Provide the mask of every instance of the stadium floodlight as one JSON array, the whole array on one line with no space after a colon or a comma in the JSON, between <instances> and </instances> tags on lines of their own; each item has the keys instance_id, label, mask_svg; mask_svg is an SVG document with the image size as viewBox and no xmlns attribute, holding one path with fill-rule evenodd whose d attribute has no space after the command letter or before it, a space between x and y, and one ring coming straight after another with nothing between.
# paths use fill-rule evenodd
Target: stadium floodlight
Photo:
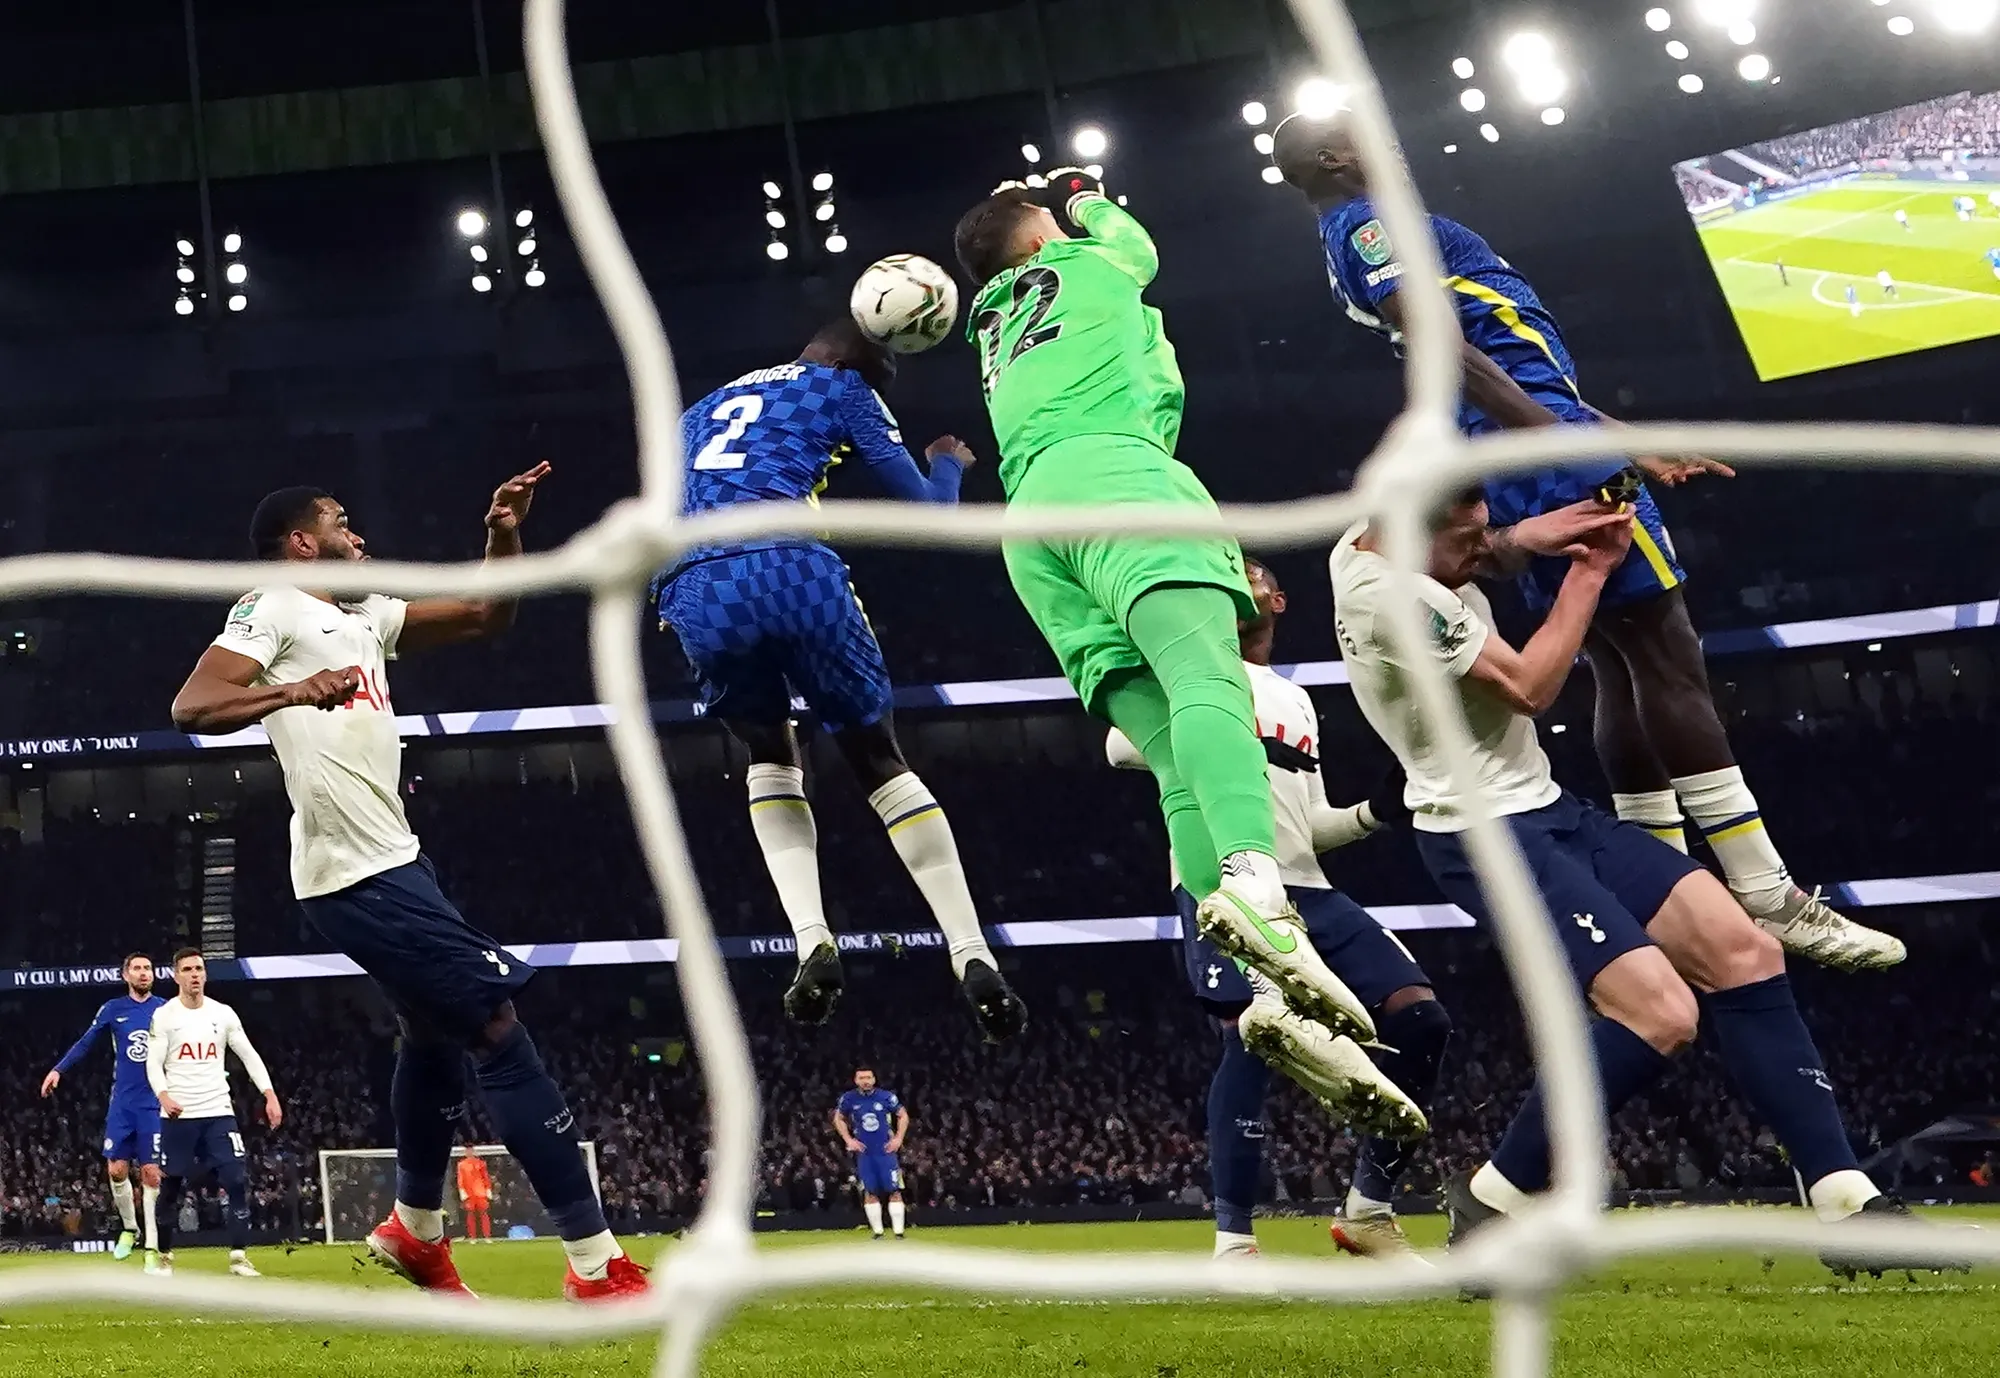
<instances>
[{"instance_id":1,"label":"stadium floodlight","mask_svg":"<svg viewBox=\"0 0 2000 1378\"><path fill-rule=\"evenodd\" d=\"M483 245L475 244L470 247L470 255L473 261L477 263L487 262L488 252Z\"/></svg>"},{"instance_id":2,"label":"stadium floodlight","mask_svg":"<svg viewBox=\"0 0 2000 1378\"><path fill-rule=\"evenodd\" d=\"M1752 53L1744 57L1738 65L1738 73L1746 81L1755 83L1763 81L1771 75L1771 61L1762 54Z\"/></svg>"},{"instance_id":3,"label":"stadium floodlight","mask_svg":"<svg viewBox=\"0 0 2000 1378\"><path fill-rule=\"evenodd\" d=\"M1647 11L1644 18L1644 22L1649 29L1656 32L1664 32L1672 26L1672 17L1669 11L1663 8L1655 7Z\"/></svg>"},{"instance_id":4,"label":"stadium floodlight","mask_svg":"<svg viewBox=\"0 0 2000 1378\"><path fill-rule=\"evenodd\" d=\"M1274 138L1268 131L1260 131L1253 140L1253 145L1257 153L1264 156L1270 156L1274 150Z\"/></svg>"},{"instance_id":5,"label":"stadium floodlight","mask_svg":"<svg viewBox=\"0 0 2000 1378\"><path fill-rule=\"evenodd\" d=\"M833 174L829 171L821 171L813 177L811 185L814 192L823 193L830 191L834 184Z\"/></svg>"},{"instance_id":6,"label":"stadium floodlight","mask_svg":"<svg viewBox=\"0 0 2000 1378\"><path fill-rule=\"evenodd\" d=\"M525 286L531 289L543 286L547 278L538 261L533 263L524 275L523 280Z\"/></svg>"},{"instance_id":7,"label":"stadium floodlight","mask_svg":"<svg viewBox=\"0 0 2000 1378\"><path fill-rule=\"evenodd\" d=\"M247 279L247 266L240 262L232 262L225 268L225 278L231 285L242 285Z\"/></svg>"},{"instance_id":8,"label":"stadium floodlight","mask_svg":"<svg viewBox=\"0 0 2000 1378\"><path fill-rule=\"evenodd\" d=\"M814 219L822 223L831 221L835 214L835 206L830 198L819 202L814 211Z\"/></svg>"},{"instance_id":9,"label":"stadium floodlight","mask_svg":"<svg viewBox=\"0 0 2000 1378\"><path fill-rule=\"evenodd\" d=\"M517 245L517 253L523 257L532 257L537 251L537 240L531 235L521 239Z\"/></svg>"},{"instance_id":10,"label":"stadium floodlight","mask_svg":"<svg viewBox=\"0 0 2000 1378\"><path fill-rule=\"evenodd\" d=\"M1323 78L1314 77L1301 83L1294 94L1294 109L1310 119L1325 119L1345 108L1346 90L1341 85Z\"/></svg>"},{"instance_id":11,"label":"stadium floodlight","mask_svg":"<svg viewBox=\"0 0 2000 1378\"><path fill-rule=\"evenodd\" d=\"M493 286L492 279L484 273L476 273L471 280L471 285L476 292L483 293L490 292Z\"/></svg>"},{"instance_id":12,"label":"stadium floodlight","mask_svg":"<svg viewBox=\"0 0 2000 1378\"><path fill-rule=\"evenodd\" d=\"M767 180L762 185L762 190L765 197L770 200L779 199L783 194L783 188L775 181Z\"/></svg>"},{"instance_id":13,"label":"stadium floodlight","mask_svg":"<svg viewBox=\"0 0 2000 1378\"><path fill-rule=\"evenodd\" d=\"M1679 40L1671 40L1665 45L1665 49L1669 56L1677 60L1684 61L1690 57L1690 50L1687 45Z\"/></svg>"},{"instance_id":14,"label":"stadium floodlight","mask_svg":"<svg viewBox=\"0 0 2000 1378\"><path fill-rule=\"evenodd\" d=\"M1908 36L1914 32L1914 22L1906 16L1897 15L1890 18L1887 22L1887 29L1893 35L1899 37Z\"/></svg>"},{"instance_id":15,"label":"stadium floodlight","mask_svg":"<svg viewBox=\"0 0 2000 1378\"><path fill-rule=\"evenodd\" d=\"M1104 156L1108 148L1108 138L1102 129L1093 125L1087 125L1075 130L1072 139L1072 146L1076 155L1084 159L1095 160Z\"/></svg>"},{"instance_id":16,"label":"stadium floodlight","mask_svg":"<svg viewBox=\"0 0 2000 1378\"><path fill-rule=\"evenodd\" d=\"M1041 157L1041 152L1037 144L1029 142L1022 145L1020 151L1025 161L1032 165L1038 163Z\"/></svg>"},{"instance_id":17,"label":"stadium floodlight","mask_svg":"<svg viewBox=\"0 0 2000 1378\"><path fill-rule=\"evenodd\" d=\"M469 208L460 212L456 220L456 225L460 234L467 238L476 238L484 233L487 223L485 215L476 209Z\"/></svg>"},{"instance_id":18,"label":"stadium floodlight","mask_svg":"<svg viewBox=\"0 0 2000 1378\"><path fill-rule=\"evenodd\" d=\"M848 246L848 242L845 236L836 227L826 238L824 242L825 248L829 253L838 254L845 252Z\"/></svg>"},{"instance_id":19,"label":"stadium floodlight","mask_svg":"<svg viewBox=\"0 0 2000 1378\"><path fill-rule=\"evenodd\" d=\"M184 237L176 241L177 252L184 257L191 256L195 253L195 248L192 242Z\"/></svg>"},{"instance_id":20,"label":"stadium floodlight","mask_svg":"<svg viewBox=\"0 0 2000 1378\"><path fill-rule=\"evenodd\" d=\"M1279 168L1274 165L1265 165L1260 172L1261 179L1267 184L1276 185L1283 181L1283 175Z\"/></svg>"},{"instance_id":21,"label":"stadium floodlight","mask_svg":"<svg viewBox=\"0 0 2000 1378\"><path fill-rule=\"evenodd\" d=\"M1732 43L1738 46L1747 46L1755 42L1757 35L1756 26L1747 19L1731 24L1727 31L1727 36Z\"/></svg>"},{"instance_id":22,"label":"stadium floodlight","mask_svg":"<svg viewBox=\"0 0 2000 1378\"><path fill-rule=\"evenodd\" d=\"M1717 27L1726 29L1732 25L1749 20L1753 17L1756 7L1755 0L1695 0L1695 10L1698 17L1705 22Z\"/></svg>"},{"instance_id":23,"label":"stadium floodlight","mask_svg":"<svg viewBox=\"0 0 2000 1378\"><path fill-rule=\"evenodd\" d=\"M1534 70L1521 75L1519 85L1522 97L1531 104L1544 105L1557 101L1567 91L1567 77L1553 66Z\"/></svg>"},{"instance_id":24,"label":"stadium floodlight","mask_svg":"<svg viewBox=\"0 0 2000 1378\"><path fill-rule=\"evenodd\" d=\"M195 308L193 302L186 292L182 292L177 296L174 306L176 314L184 316L191 315Z\"/></svg>"},{"instance_id":25,"label":"stadium floodlight","mask_svg":"<svg viewBox=\"0 0 2000 1378\"><path fill-rule=\"evenodd\" d=\"M766 246L767 256L774 261L783 261L789 257L789 248L783 240L774 238Z\"/></svg>"},{"instance_id":26,"label":"stadium floodlight","mask_svg":"<svg viewBox=\"0 0 2000 1378\"><path fill-rule=\"evenodd\" d=\"M783 229L787 222L784 213L775 207L766 211L766 222L773 229Z\"/></svg>"},{"instance_id":27,"label":"stadium floodlight","mask_svg":"<svg viewBox=\"0 0 2000 1378\"><path fill-rule=\"evenodd\" d=\"M1262 126L1268 117L1268 112L1266 107L1262 102L1253 100L1244 104L1241 113L1246 123L1252 126Z\"/></svg>"},{"instance_id":28,"label":"stadium floodlight","mask_svg":"<svg viewBox=\"0 0 2000 1378\"><path fill-rule=\"evenodd\" d=\"M1462 80L1468 80L1472 78L1476 70L1475 65L1471 59L1467 57L1461 56L1453 60L1452 67L1455 76Z\"/></svg>"},{"instance_id":29,"label":"stadium floodlight","mask_svg":"<svg viewBox=\"0 0 2000 1378\"><path fill-rule=\"evenodd\" d=\"M232 230L224 236L223 249L225 253L234 254L240 252L243 243L241 234Z\"/></svg>"},{"instance_id":30,"label":"stadium floodlight","mask_svg":"<svg viewBox=\"0 0 2000 1378\"><path fill-rule=\"evenodd\" d=\"M195 281L196 275L194 270L184 262L177 267L176 278L181 284L190 285Z\"/></svg>"},{"instance_id":31,"label":"stadium floodlight","mask_svg":"<svg viewBox=\"0 0 2000 1378\"><path fill-rule=\"evenodd\" d=\"M227 308L232 312L241 312L247 308L247 298L244 294L238 293L230 296L227 301Z\"/></svg>"},{"instance_id":32,"label":"stadium floodlight","mask_svg":"<svg viewBox=\"0 0 2000 1378\"><path fill-rule=\"evenodd\" d=\"M1480 126L1479 132L1488 143L1497 143L1500 136L1496 126L1490 123L1485 123Z\"/></svg>"},{"instance_id":33,"label":"stadium floodlight","mask_svg":"<svg viewBox=\"0 0 2000 1378\"><path fill-rule=\"evenodd\" d=\"M1445 144L1443 151L1447 154L1456 154L1459 150L1459 146L1455 143Z\"/></svg>"},{"instance_id":34,"label":"stadium floodlight","mask_svg":"<svg viewBox=\"0 0 2000 1378\"><path fill-rule=\"evenodd\" d=\"M1552 127L1562 124L1567 116L1565 110L1559 106L1552 106L1542 110L1540 117L1543 124Z\"/></svg>"},{"instance_id":35,"label":"stadium floodlight","mask_svg":"<svg viewBox=\"0 0 2000 1378\"><path fill-rule=\"evenodd\" d=\"M1677 84L1682 92L1691 95L1700 93L1704 88L1703 79L1697 74L1690 72L1681 75Z\"/></svg>"},{"instance_id":36,"label":"stadium floodlight","mask_svg":"<svg viewBox=\"0 0 2000 1378\"><path fill-rule=\"evenodd\" d=\"M1536 31L1525 31L1513 34L1502 47L1502 60L1510 68L1521 74L1552 68L1555 61L1554 46L1546 36Z\"/></svg>"},{"instance_id":37,"label":"stadium floodlight","mask_svg":"<svg viewBox=\"0 0 2000 1378\"><path fill-rule=\"evenodd\" d=\"M1463 109L1469 113L1478 113L1486 107L1487 101L1486 95L1481 89L1474 87L1461 92L1459 101Z\"/></svg>"},{"instance_id":38,"label":"stadium floodlight","mask_svg":"<svg viewBox=\"0 0 2000 1378\"><path fill-rule=\"evenodd\" d=\"M2000 12L2000 0L1932 0L1932 7L1941 25L1950 32L1968 34L1980 32L1991 26Z\"/></svg>"},{"instance_id":39,"label":"stadium floodlight","mask_svg":"<svg viewBox=\"0 0 2000 1378\"><path fill-rule=\"evenodd\" d=\"M524 208L517 212L514 223L518 229L527 229L533 224L533 210Z\"/></svg>"}]
</instances>

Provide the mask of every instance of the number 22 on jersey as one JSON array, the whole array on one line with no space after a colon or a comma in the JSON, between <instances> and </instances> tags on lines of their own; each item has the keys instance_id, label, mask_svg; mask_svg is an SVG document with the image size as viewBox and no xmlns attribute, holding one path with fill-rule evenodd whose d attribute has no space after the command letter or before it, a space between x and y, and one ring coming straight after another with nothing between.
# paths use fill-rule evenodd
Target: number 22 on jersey
<instances>
[{"instance_id":1,"label":"number 22 on jersey","mask_svg":"<svg viewBox=\"0 0 2000 1378\"><path fill-rule=\"evenodd\" d=\"M765 400L755 392L727 398L713 410L711 421L727 423L725 429L715 434L696 456L692 464L694 470L730 470L743 468L748 458L747 452L729 448L743 438L748 428L760 418Z\"/></svg>"},{"instance_id":2,"label":"number 22 on jersey","mask_svg":"<svg viewBox=\"0 0 2000 1378\"><path fill-rule=\"evenodd\" d=\"M1029 350L1058 338L1063 331L1063 323L1044 324L1045 319L1054 306L1061 289L1060 275L1055 269L1038 265L1018 274L1012 285L1009 313L1003 314L999 309L989 309L978 318L975 331L980 353L982 384L985 394L990 398L1001 372ZM1001 352L1003 332L1009 319L1020 311L1031 296L1033 300L1015 343L1003 358Z\"/></svg>"}]
</instances>

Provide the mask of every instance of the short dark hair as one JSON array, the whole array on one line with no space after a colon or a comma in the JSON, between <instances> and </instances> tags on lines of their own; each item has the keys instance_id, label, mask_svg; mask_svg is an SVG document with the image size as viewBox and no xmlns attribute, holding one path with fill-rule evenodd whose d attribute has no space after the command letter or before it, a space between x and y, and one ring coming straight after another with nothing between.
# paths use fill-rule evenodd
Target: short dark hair
<instances>
[{"instance_id":1,"label":"short dark hair","mask_svg":"<svg viewBox=\"0 0 2000 1378\"><path fill-rule=\"evenodd\" d=\"M897 370L897 360L886 344L868 335L851 316L840 316L821 326L808 343L807 355L841 360L844 366L859 374L870 386L880 392L885 392L894 381Z\"/></svg>"},{"instance_id":2,"label":"short dark hair","mask_svg":"<svg viewBox=\"0 0 2000 1378\"><path fill-rule=\"evenodd\" d=\"M197 947L185 946L174 951L170 964L176 969L183 960L190 957L202 958L203 954Z\"/></svg>"},{"instance_id":3,"label":"short dark hair","mask_svg":"<svg viewBox=\"0 0 2000 1378\"><path fill-rule=\"evenodd\" d=\"M121 964L121 970L131 964L135 960L144 960L150 968L152 961L149 954L144 952L132 952L126 956Z\"/></svg>"},{"instance_id":4,"label":"short dark hair","mask_svg":"<svg viewBox=\"0 0 2000 1378\"><path fill-rule=\"evenodd\" d=\"M1022 221L1038 204L1025 189L1008 189L993 194L967 211L957 224L954 236L955 252L962 269L975 287L980 287L1013 265L1014 243Z\"/></svg>"},{"instance_id":5,"label":"short dark hair","mask_svg":"<svg viewBox=\"0 0 2000 1378\"><path fill-rule=\"evenodd\" d=\"M274 491L260 501L253 515L249 532L250 543L255 557L261 559L280 558L288 535L310 525L317 514L318 503L331 497L326 491L313 486L293 486Z\"/></svg>"}]
</instances>

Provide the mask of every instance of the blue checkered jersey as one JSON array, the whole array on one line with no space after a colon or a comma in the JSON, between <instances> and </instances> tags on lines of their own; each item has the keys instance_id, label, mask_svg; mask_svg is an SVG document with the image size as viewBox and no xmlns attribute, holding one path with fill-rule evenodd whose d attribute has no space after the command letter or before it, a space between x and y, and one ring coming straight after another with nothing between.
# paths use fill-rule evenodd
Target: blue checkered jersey
<instances>
[{"instance_id":1,"label":"blue checkered jersey","mask_svg":"<svg viewBox=\"0 0 2000 1378\"><path fill-rule=\"evenodd\" d=\"M811 502L825 486L830 470L850 455L857 455L893 497L911 501L956 502L963 470L955 459L938 459L927 476L904 446L896 420L874 390L856 372L800 361L748 373L706 395L683 415L682 432L687 468L683 513L692 514L753 501ZM729 546L729 550L758 548L788 542L772 537ZM686 558L703 558L723 551L721 547L690 552Z\"/></svg>"},{"instance_id":2,"label":"blue checkered jersey","mask_svg":"<svg viewBox=\"0 0 2000 1378\"><path fill-rule=\"evenodd\" d=\"M1563 418L1598 419L1586 411L1575 382L1575 367L1555 321L1526 279L1472 230L1445 217L1430 217L1445 272L1444 285L1451 292L1465 338L1505 370L1527 394ZM1350 317L1401 346L1400 333L1380 313L1381 304L1398 290L1404 269L1370 200L1361 197L1324 212L1321 218L1322 237L1332 289ZM1460 399L1460 427L1471 435L1498 428L1481 411Z\"/></svg>"},{"instance_id":3,"label":"blue checkered jersey","mask_svg":"<svg viewBox=\"0 0 2000 1378\"><path fill-rule=\"evenodd\" d=\"M850 1133L869 1152L883 1152L893 1136L901 1102L895 1093L878 1086L867 1093L851 1088L840 1097L837 1110L847 1123Z\"/></svg>"},{"instance_id":4,"label":"blue checkered jersey","mask_svg":"<svg viewBox=\"0 0 2000 1378\"><path fill-rule=\"evenodd\" d=\"M2000 271L2000 246L1986 250L1986 262L1997 271Z\"/></svg>"},{"instance_id":5,"label":"blue checkered jersey","mask_svg":"<svg viewBox=\"0 0 2000 1378\"><path fill-rule=\"evenodd\" d=\"M113 1102L156 1106L157 1100L148 1080L146 1066L151 1026L155 1010L167 1002L157 994L138 1001L125 993L103 1003L89 1027L56 1065L57 1072L67 1073L82 1060L103 1030L111 1032L114 1056Z\"/></svg>"}]
</instances>

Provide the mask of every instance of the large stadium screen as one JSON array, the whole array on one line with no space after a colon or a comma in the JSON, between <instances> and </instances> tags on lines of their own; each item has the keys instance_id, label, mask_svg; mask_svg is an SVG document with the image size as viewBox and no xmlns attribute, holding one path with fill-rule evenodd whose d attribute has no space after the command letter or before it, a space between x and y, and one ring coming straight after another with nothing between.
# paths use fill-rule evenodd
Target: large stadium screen
<instances>
[{"instance_id":1,"label":"large stadium screen","mask_svg":"<svg viewBox=\"0 0 2000 1378\"><path fill-rule=\"evenodd\" d=\"M2000 94L1964 93L1750 145L1678 164L1675 171L1684 200L1760 378L1768 381L2000 334Z\"/></svg>"}]
</instances>

